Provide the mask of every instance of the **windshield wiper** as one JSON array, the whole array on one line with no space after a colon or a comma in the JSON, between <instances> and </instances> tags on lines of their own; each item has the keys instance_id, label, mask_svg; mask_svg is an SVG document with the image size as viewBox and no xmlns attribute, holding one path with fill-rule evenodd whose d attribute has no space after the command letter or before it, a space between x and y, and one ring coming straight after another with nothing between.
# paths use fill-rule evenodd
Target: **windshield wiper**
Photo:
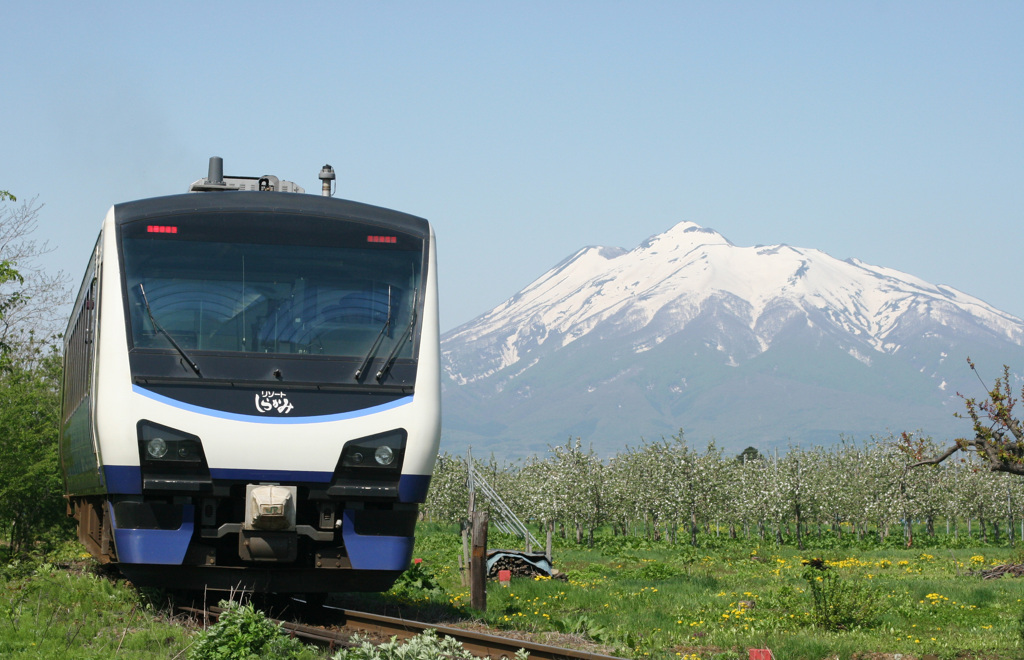
<instances>
[{"instance_id":1,"label":"windshield wiper","mask_svg":"<svg viewBox=\"0 0 1024 660\"><path fill-rule=\"evenodd\" d=\"M155 329L165 336L191 369L195 372L198 377L203 378L199 367L189 356L174 339L171 334L160 325L156 320L153 314L142 283L140 283L139 287L147 313Z\"/></svg>"},{"instance_id":2,"label":"windshield wiper","mask_svg":"<svg viewBox=\"0 0 1024 660\"><path fill-rule=\"evenodd\" d=\"M354 372L354 380L359 381L375 355L385 335L389 331L392 320L391 289L389 284L388 289L388 306L387 317L379 332L369 350L366 354L358 369Z\"/></svg>"},{"instance_id":3,"label":"windshield wiper","mask_svg":"<svg viewBox=\"0 0 1024 660\"><path fill-rule=\"evenodd\" d=\"M395 362L399 351L409 339L417 319L417 313L418 289L414 295L410 315L410 319L404 331L397 341L381 368L376 374L375 378L379 383L389 373Z\"/></svg>"},{"instance_id":4,"label":"windshield wiper","mask_svg":"<svg viewBox=\"0 0 1024 660\"><path fill-rule=\"evenodd\" d=\"M367 367L375 355L379 347L386 332L389 328L391 323L390 315L384 323L377 336L363 360L360 366L355 372L354 377L357 382L361 378Z\"/></svg>"}]
</instances>

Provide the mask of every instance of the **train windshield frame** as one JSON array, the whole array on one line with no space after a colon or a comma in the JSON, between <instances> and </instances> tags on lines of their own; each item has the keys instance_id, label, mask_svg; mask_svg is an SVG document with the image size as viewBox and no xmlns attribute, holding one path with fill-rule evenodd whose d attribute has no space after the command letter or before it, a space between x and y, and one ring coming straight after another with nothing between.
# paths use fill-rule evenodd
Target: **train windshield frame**
<instances>
[{"instance_id":1,"label":"train windshield frame","mask_svg":"<svg viewBox=\"0 0 1024 660\"><path fill-rule=\"evenodd\" d=\"M419 334L415 325L423 300L426 242L422 237L369 223L297 213L239 212L189 213L124 222L119 228L130 349L186 350L190 354L349 358L358 362L370 355L415 358Z\"/></svg>"}]
</instances>

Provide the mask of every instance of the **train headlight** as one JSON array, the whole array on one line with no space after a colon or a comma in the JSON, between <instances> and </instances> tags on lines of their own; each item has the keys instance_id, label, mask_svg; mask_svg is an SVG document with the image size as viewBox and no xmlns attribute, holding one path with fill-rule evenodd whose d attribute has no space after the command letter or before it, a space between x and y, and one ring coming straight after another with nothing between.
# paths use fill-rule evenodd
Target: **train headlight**
<instances>
[{"instance_id":1,"label":"train headlight","mask_svg":"<svg viewBox=\"0 0 1024 660\"><path fill-rule=\"evenodd\" d=\"M189 468L204 465L205 461L201 441L197 436L142 419L137 426L140 455L143 464Z\"/></svg>"},{"instance_id":2,"label":"train headlight","mask_svg":"<svg viewBox=\"0 0 1024 660\"><path fill-rule=\"evenodd\" d=\"M151 439L146 442L146 451L149 456L154 459L161 459L165 457L167 453L167 444L165 440L159 436Z\"/></svg>"},{"instance_id":3,"label":"train headlight","mask_svg":"<svg viewBox=\"0 0 1024 660\"><path fill-rule=\"evenodd\" d=\"M382 433L349 441L344 446L337 469L382 470L394 471L401 468L403 460L407 436L407 432L403 429L397 429Z\"/></svg>"},{"instance_id":4,"label":"train headlight","mask_svg":"<svg viewBox=\"0 0 1024 660\"><path fill-rule=\"evenodd\" d=\"M393 463L395 456L394 452L388 445L384 445L377 448L374 453L374 457L377 463L382 466L387 466Z\"/></svg>"}]
</instances>

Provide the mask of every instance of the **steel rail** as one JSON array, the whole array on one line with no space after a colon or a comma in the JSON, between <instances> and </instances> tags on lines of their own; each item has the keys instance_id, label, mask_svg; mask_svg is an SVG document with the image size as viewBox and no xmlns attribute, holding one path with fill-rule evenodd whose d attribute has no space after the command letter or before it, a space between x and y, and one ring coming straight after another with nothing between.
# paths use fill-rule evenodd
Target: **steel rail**
<instances>
[{"instance_id":1,"label":"steel rail","mask_svg":"<svg viewBox=\"0 0 1024 660\"><path fill-rule=\"evenodd\" d=\"M624 660L620 658L574 649L561 648L529 641L502 637L444 625L419 622L376 614L331 607L325 607L337 620L331 622L346 631L355 631L393 637L403 640L413 637L429 629L435 630L439 635L451 637L462 643L466 650L476 655L497 659L512 658L519 649L526 649L530 660ZM301 639L335 648L351 646L348 633L301 624L270 619L285 630ZM179 606L178 610L205 617L216 618L223 609L215 607L205 609Z\"/></svg>"}]
</instances>

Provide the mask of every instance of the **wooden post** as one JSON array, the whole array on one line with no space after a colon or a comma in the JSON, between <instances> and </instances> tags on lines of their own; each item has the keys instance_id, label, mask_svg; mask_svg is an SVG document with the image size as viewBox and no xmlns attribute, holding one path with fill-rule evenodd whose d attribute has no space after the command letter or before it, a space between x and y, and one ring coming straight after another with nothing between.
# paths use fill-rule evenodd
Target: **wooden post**
<instances>
[{"instance_id":1,"label":"wooden post","mask_svg":"<svg viewBox=\"0 0 1024 660\"><path fill-rule=\"evenodd\" d=\"M478 511L473 514L472 527L472 554L470 575L471 579L471 606L475 609L486 612L486 561L488 522L488 511Z\"/></svg>"},{"instance_id":2,"label":"wooden post","mask_svg":"<svg viewBox=\"0 0 1024 660\"><path fill-rule=\"evenodd\" d=\"M473 477L474 468L472 456L470 447L467 452L467 476L468 498L468 512L471 522L473 512L476 511L476 496L475 481Z\"/></svg>"},{"instance_id":3,"label":"wooden post","mask_svg":"<svg viewBox=\"0 0 1024 660\"><path fill-rule=\"evenodd\" d=\"M464 520L461 525L462 555L460 558L460 566L462 570L461 577L461 582L462 586L469 586L470 580L470 572L471 568L470 559L469 536L469 522Z\"/></svg>"},{"instance_id":4,"label":"wooden post","mask_svg":"<svg viewBox=\"0 0 1024 660\"><path fill-rule=\"evenodd\" d=\"M552 561L552 538L554 530L554 521L549 520L547 523L546 536L546 553L545 551L546 558L550 565Z\"/></svg>"},{"instance_id":5,"label":"wooden post","mask_svg":"<svg viewBox=\"0 0 1024 660\"><path fill-rule=\"evenodd\" d=\"M464 564L466 571L463 575L463 586L469 586L473 584L473 564L471 558L470 547L469 530L473 527L476 509L476 500L475 483L473 477L473 464L471 448L467 452L467 481L468 495L467 518L462 525L462 539Z\"/></svg>"}]
</instances>

